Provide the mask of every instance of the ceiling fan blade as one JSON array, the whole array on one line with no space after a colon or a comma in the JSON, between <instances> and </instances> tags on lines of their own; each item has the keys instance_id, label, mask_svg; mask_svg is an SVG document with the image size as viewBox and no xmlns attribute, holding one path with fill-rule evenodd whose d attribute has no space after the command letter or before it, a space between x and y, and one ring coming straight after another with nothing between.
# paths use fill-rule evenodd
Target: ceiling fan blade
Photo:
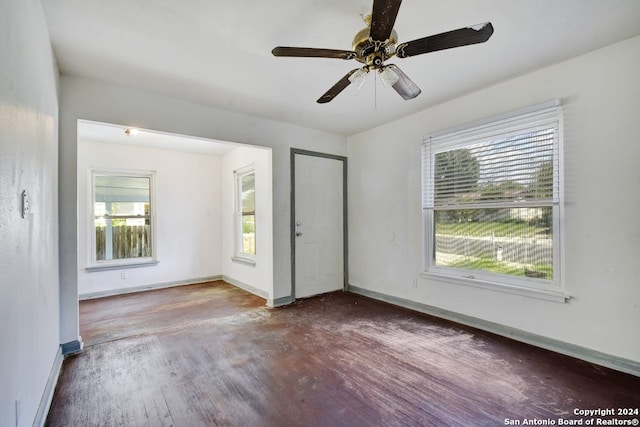
<instances>
[{"instance_id":1,"label":"ceiling fan blade","mask_svg":"<svg viewBox=\"0 0 640 427\"><path fill-rule=\"evenodd\" d=\"M359 69L354 69L349 72L333 86L318 99L316 103L327 103L331 101L348 86L349 86L351 82L348 78Z\"/></svg>"},{"instance_id":2,"label":"ceiling fan blade","mask_svg":"<svg viewBox=\"0 0 640 427\"><path fill-rule=\"evenodd\" d=\"M421 93L421 89L403 72L395 65L392 64L386 67L389 68L398 75L399 79L392 87L401 95L403 99L408 100L412 99L416 97Z\"/></svg>"},{"instance_id":3,"label":"ceiling fan blade","mask_svg":"<svg viewBox=\"0 0 640 427\"><path fill-rule=\"evenodd\" d=\"M373 41L385 41L390 37L402 0L374 0L370 29L370 36Z\"/></svg>"},{"instance_id":4,"label":"ceiling fan blade","mask_svg":"<svg viewBox=\"0 0 640 427\"><path fill-rule=\"evenodd\" d=\"M400 58L404 58L421 54L452 48L486 42L491 36L494 30L492 24L488 22L480 24L422 38L399 44L396 49L396 56Z\"/></svg>"},{"instance_id":5,"label":"ceiling fan blade","mask_svg":"<svg viewBox=\"0 0 640 427\"><path fill-rule=\"evenodd\" d=\"M278 46L273 49L271 53L275 56L294 57L311 57L332 58L349 60L356 57L356 53L352 51L329 49L294 47L288 47Z\"/></svg>"}]
</instances>

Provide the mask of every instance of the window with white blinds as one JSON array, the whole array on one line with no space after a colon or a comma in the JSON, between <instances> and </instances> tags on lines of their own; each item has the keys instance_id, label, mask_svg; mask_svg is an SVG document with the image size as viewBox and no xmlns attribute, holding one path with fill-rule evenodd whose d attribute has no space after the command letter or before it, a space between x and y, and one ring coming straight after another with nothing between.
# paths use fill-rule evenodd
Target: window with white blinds
<instances>
[{"instance_id":1,"label":"window with white blinds","mask_svg":"<svg viewBox=\"0 0 640 427\"><path fill-rule=\"evenodd\" d=\"M468 279L551 290L559 287L559 264L560 146L561 110L559 102L555 101L463 128L450 130L426 137L423 143L423 203L427 248L426 271L459 276Z\"/></svg>"}]
</instances>

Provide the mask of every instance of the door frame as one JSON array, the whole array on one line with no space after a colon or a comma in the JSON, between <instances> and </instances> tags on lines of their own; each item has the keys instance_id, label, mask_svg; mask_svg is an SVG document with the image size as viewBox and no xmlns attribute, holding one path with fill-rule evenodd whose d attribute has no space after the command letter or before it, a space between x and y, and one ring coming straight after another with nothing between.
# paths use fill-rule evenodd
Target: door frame
<instances>
[{"instance_id":1,"label":"door frame","mask_svg":"<svg viewBox=\"0 0 640 427\"><path fill-rule=\"evenodd\" d=\"M291 204L290 227L291 261L291 295L292 301L295 301L296 277L296 241L295 237L296 207L295 190L296 192L295 167L295 161L296 155L303 155L333 160L341 161L343 165L342 171L343 185L343 200L342 205L343 215L343 290L348 290L348 228L347 189L347 157L325 153L293 148L290 149L291 175L291 189L290 198Z\"/></svg>"}]
</instances>

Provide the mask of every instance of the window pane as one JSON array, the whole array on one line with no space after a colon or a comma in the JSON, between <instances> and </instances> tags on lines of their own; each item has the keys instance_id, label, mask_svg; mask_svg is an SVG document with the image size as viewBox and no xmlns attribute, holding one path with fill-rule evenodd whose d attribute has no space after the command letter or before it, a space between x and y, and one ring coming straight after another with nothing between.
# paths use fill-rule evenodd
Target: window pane
<instances>
[{"instance_id":1,"label":"window pane","mask_svg":"<svg viewBox=\"0 0 640 427\"><path fill-rule=\"evenodd\" d=\"M554 199L554 191L557 186L557 174L554 165L554 148L555 128L550 127L514 135L503 139L489 140L471 144L464 148L435 153L434 164L434 182L435 206L461 206L477 203L499 203L523 200L532 201L549 201Z\"/></svg>"},{"instance_id":2,"label":"window pane","mask_svg":"<svg viewBox=\"0 0 640 427\"><path fill-rule=\"evenodd\" d=\"M95 202L144 202L148 203L150 199L149 193L150 189L150 177L144 177L107 176L95 176L94 180L95 184Z\"/></svg>"},{"instance_id":3,"label":"window pane","mask_svg":"<svg viewBox=\"0 0 640 427\"><path fill-rule=\"evenodd\" d=\"M122 224L119 219L104 219L104 226L96 226L96 260L109 260L148 257L152 256L151 249L152 245L151 236L151 228L150 224L140 225L132 225Z\"/></svg>"},{"instance_id":4,"label":"window pane","mask_svg":"<svg viewBox=\"0 0 640 427\"><path fill-rule=\"evenodd\" d=\"M96 254L96 260L109 260L148 257L152 256L150 195L151 181L150 177L103 176L95 175L94 180L95 186L94 190L95 198L94 202Z\"/></svg>"},{"instance_id":5,"label":"window pane","mask_svg":"<svg viewBox=\"0 0 640 427\"><path fill-rule=\"evenodd\" d=\"M241 176L242 220L242 253L245 254L256 255L255 222L255 173L251 173Z\"/></svg>"},{"instance_id":6,"label":"window pane","mask_svg":"<svg viewBox=\"0 0 640 427\"><path fill-rule=\"evenodd\" d=\"M484 271L493 273L540 278L553 280L553 252L552 207L440 210L434 211L435 241L435 264L441 266Z\"/></svg>"},{"instance_id":7,"label":"window pane","mask_svg":"<svg viewBox=\"0 0 640 427\"><path fill-rule=\"evenodd\" d=\"M540 290L549 290L560 285L561 267L558 254L561 228L560 220L561 156L560 140L562 110L557 100L469 125L448 130L425 137L422 146L422 204L425 214L427 235L426 270L441 275L449 275L458 279L469 278L468 284L481 283L513 285Z\"/></svg>"}]
</instances>

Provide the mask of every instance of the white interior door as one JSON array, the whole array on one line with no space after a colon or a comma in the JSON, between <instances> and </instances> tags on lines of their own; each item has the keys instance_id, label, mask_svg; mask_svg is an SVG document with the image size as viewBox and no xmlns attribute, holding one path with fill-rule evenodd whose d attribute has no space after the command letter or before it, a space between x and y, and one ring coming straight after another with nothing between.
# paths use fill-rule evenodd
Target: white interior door
<instances>
[{"instance_id":1,"label":"white interior door","mask_svg":"<svg viewBox=\"0 0 640 427\"><path fill-rule=\"evenodd\" d=\"M342 289L344 284L343 164L342 160L295 153L295 268L295 298L301 298Z\"/></svg>"}]
</instances>

